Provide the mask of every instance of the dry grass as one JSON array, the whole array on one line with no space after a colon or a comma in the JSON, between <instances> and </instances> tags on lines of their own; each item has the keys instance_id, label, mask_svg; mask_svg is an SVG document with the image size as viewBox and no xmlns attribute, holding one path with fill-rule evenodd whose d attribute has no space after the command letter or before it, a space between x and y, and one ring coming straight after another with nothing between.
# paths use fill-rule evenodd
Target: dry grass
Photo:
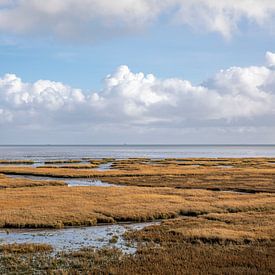
<instances>
[{"instance_id":1,"label":"dry grass","mask_svg":"<svg viewBox=\"0 0 275 275\"><path fill-rule=\"evenodd\" d=\"M140 221L171 218L158 225L141 230L127 233L126 237L130 240L139 242L138 254L127 256L116 250L101 250L97 251L86 249L71 253L62 253L56 256L50 254L51 249L38 245L23 245L0 246L0 273L51 274L222 274L275 274L275 268L275 169L275 158L217 159L208 158L151 160L134 158L123 160L106 159L102 160L87 160L94 166L113 161L112 171L94 171L87 168L90 164L72 163L50 168L18 167L0 167L0 172L10 174L22 174L73 177L100 178L111 183L130 185L123 187L85 187L49 186L37 187L33 182L43 182L46 186L50 182L19 179L9 179L0 173L0 183L7 188L0 190L0 227L46 227L59 228L64 226L91 225L99 223L111 223L127 221ZM251 192L246 194L210 191L208 190L230 190ZM9 188L28 186L33 188Z\"/></svg>"},{"instance_id":2,"label":"dry grass","mask_svg":"<svg viewBox=\"0 0 275 275\"><path fill-rule=\"evenodd\" d=\"M90 162L93 164L71 164L60 167L56 166L40 168L28 167L0 167L0 172L7 174L13 174L32 175L75 178L79 177L86 178L101 178L105 181L112 183L138 186L159 187L192 188L198 188L212 190L230 190L250 192L275 192L275 166L273 163L274 159L270 158L257 158L253 159L187 159L155 160L137 159L115 160L112 166L113 170L103 171L91 170L101 163L108 162L107 160L94 160ZM233 166L235 168L227 168L227 166ZM225 168L222 164L227 165Z\"/></svg>"},{"instance_id":3,"label":"dry grass","mask_svg":"<svg viewBox=\"0 0 275 275\"><path fill-rule=\"evenodd\" d=\"M249 194L245 195L229 193L221 193L202 190L182 190L171 188L117 187L34 187L32 188L7 189L0 191L0 227L62 227L65 225L91 225L104 222L129 221L143 221L164 218L175 217L181 215L198 215L204 213L234 212L253 211L272 211L275 207L275 196L271 194L259 193L261 194Z\"/></svg>"},{"instance_id":4,"label":"dry grass","mask_svg":"<svg viewBox=\"0 0 275 275\"><path fill-rule=\"evenodd\" d=\"M41 180L37 180L14 178L9 178L2 174L0 174L0 189L5 188L15 188L28 187L47 186L64 186L67 184L63 181Z\"/></svg>"},{"instance_id":5,"label":"dry grass","mask_svg":"<svg viewBox=\"0 0 275 275\"><path fill-rule=\"evenodd\" d=\"M252 242L268 242L275 241L275 231L274 227L275 223L275 212L271 213L245 212L241 214L246 217L246 222L232 223L228 223L218 220L208 219L204 217L194 218L186 218L180 219L176 224L166 223L172 227L168 230L170 234L177 235L178 238L192 243L197 242L227 244L227 243L246 244ZM264 225L260 224L263 216L269 219ZM234 220L235 214L220 214L223 215L231 215ZM255 218L258 222L255 223Z\"/></svg>"},{"instance_id":6,"label":"dry grass","mask_svg":"<svg viewBox=\"0 0 275 275\"><path fill-rule=\"evenodd\" d=\"M182 159L178 158L174 159L171 158L158 160L155 160L152 162L157 164L164 165L169 165L173 164L180 165L189 165L210 166L223 166L227 168L234 167L242 167L240 168L247 167L252 167L256 168L263 167L272 167L275 163L275 158L267 158L255 157L253 158L190 158Z\"/></svg>"},{"instance_id":7,"label":"dry grass","mask_svg":"<svg viewBox=\"0 0 275 275\"><path fill-rule=\"evenodd\" d=\"M246 168L244 167L252 168L250 167L257 168L274 168L275 162L275 158L263 158L257 157L255 158L178 158L156 159L148 159L138 158L121 160L117 160L113 162L113 167L126 170L133 169L137 165L153 165L159 167L165 167L169 166L170 167L177 166L193 168L196 167L206 167L231 168Z\"/></svg>"},{"instance_id":8,"label":"dry grass","mask_svg":"<svg viewBox=\"0 0 275 275\"><path fill-rule=\"evenodd\" d=\"M167 243L157 247L155 246L141 249L135 256L125 257L122 260L112 261L103 269L106 273L117 274L239 274L274 274L275 270L274 260L275 252L275 247L274 243L269 245L234 245L229 246L215 245L180 243ZM91 266L91 271L95 268Z\"/></svg>"},{"instance_id":9,"label":"dry grass","mask_svg":"<svg viewBox=\"0 0 275 275\"><path fill-rule=\"evenodd\" d=\"M161 225L152 226L140 231L127 233L128 238L133 238L139 241L146 241L162 243L179 242L199 243L218 244L241 244L269 242L270 243L275 241L275 210L271 211L256 211L233 213L213 213L196 217L182 217L175 219L162 222Z\"/></svg>"},{"instance_id":10,"label":"dry grass","mask_svg":"<svg viewBox=\"0 0 275 275\"><path fill-rule=\"evenodd\" d=\"M275 211L255 212L227 213L218 213L201 216L197 218L191 217L184 217L164 222L159 225L152 226L141 231L136 231L127 233L127 238L136 240L139 243L147 242L150 244L147 248L142 246L137 254L133 257L126 257L117 264L113 263L109 265L107 270L111 270L116 274L230 274L274 274L275 270L275 265L274 261L275 253Z\"/></svg>"},{"instance_id":11,"label":"dry grass","mask_svg":"<svg viewBox=\"0 0 275 275\"><path fill-rule=\"evenodd\" d=\"M131 187L120 188L116 187L77 187L73 188L65 187L43 187L38 188L18 189L16 190L8 189L0 191L0 227L61 227L65 225L92 225L100 222L131 221L139 221L157 218L173 216L180 212L184 203L189 203L181 195L179 191L167 189L159 189ZM206 204L198 205L191 203L194 210L201 210Z\"/></svg>"},{"instance_id":12,"label":"dry grass","mask_svg":"<svg viewBox=\"0 0 275 275\"><path fill-rule=\"evenodd\" d=\"M274 274L275 270L274 258L275 254L275 246L274 242L269 244L225 245L213 245L201 243L193 244L184 241L164 242L158 242L157 246L153 243L150 245L140 247L137 254L128 256L124 255L119 251L114 249L107 249L97 250L85 249L75 252L58 254L57 256L52 256L48 253L8 253L0 254L0 271L3 275L7 273L16 274L89 274L201 274L270 274ZM175 234L174 238L178 238Z\"/></svg>"},{"instance_id":13,"label":"dry grass","mask_svg":"<svg viewBox=\"0 0 275 275\"><path fill-rule=\"evenodd\" d=\"M112 167L128 173L132 171L131 175L120 174L115 177L110 177L106 176L103 180L116 184L121 184L154 187L160 187L191 188L195 188L211 190L217 190L247 192L275 192L275 158L227 159L222 159L174 159L156 160L145 163L142 161L130 161L128 160L116 161ZM151 167L151 175L143 171L148 171L148 167ZM140 173L136 172L140 169Z\"/></svg>"},{"instance_id":14,"label":"dry grass","mask_svg":"<svg viewBox=\"0 0 275 275\"><path fill-rule=\"evenodd\" d=\"M0 253L13 253L11 254L18 253L23 254L28 253L47 252L52 252L53 250L52 246L45 244L19 244L15 243L13 244L8 244L0 245Z\"/></svg>"},{"instance_id":15,"label":"dry grass","mask_svg":"<svg viewBox=\"0 0 275 275\"><path fill-rule=\"evenodd\" d=\"M215 191L232 191L252 193L261 192L275 193L275 174L266 174L262 171L258 171L253 173L242 171L228 171L224 172L218 171L205 171L205 173L197 174L199 173L176 175L178 174L156 175L123 176L111 177L103 177L104 181L115 184L130 185L130 186L159 187L170 187L186 189L203 189Z\"/></svg>"}]
</instances>

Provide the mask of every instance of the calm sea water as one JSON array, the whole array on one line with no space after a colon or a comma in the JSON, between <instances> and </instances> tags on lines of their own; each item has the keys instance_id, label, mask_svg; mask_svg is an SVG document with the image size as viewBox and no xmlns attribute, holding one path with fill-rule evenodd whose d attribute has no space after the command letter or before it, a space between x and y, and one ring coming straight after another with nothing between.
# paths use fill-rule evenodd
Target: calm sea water
<instances>
[{"instance_id":1,"label":"calm sea water","mask_svg":"<svg viewBox=\"0 0 275 275\"><path fill-rule=\"evenodd\" d=\"M108 157L121 158L138 157L161 158L168 158L205 157L257 157L261 156L266 157L275 157L275 145L245 145L247 146L240 145L236 146L226 145L227 146L221 145L216 146L212 145L123 145L119 146L109 145L94 145L88 146L0 146L0 159L32 159L36 161L42 161L50 159L77 159L86 157L93 158L103 158Z\"/></svg>"}]
</instances>

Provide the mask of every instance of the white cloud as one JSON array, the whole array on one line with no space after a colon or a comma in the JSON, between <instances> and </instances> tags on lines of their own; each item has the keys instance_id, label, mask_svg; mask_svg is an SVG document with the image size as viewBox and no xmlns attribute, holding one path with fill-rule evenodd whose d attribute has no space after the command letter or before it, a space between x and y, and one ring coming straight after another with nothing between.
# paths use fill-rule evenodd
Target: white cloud
<instances>
[{"instance_id":1,"label":"white cloud","mask_svg":"<svg viewBox=\"0 0 275 275\"><path fill-rule=\"evenodd\" d=\"M32 84L22 82L20 78L13 74L7 74L2 78L0 80L0 96L1 102L5 104L5 107L10 108L14 110L23 110L32 108L35 109L58 110L63 108L68 109L84 101L85 97L80 89L74 89L59 82L55 82L46 80L40 80Z\"/></svg>"},{"instance_id":2,"label":"white cloud","mask_svg":"<svg viewBox=\"0 0 275 275\"><path fill-rule=\"evenodd\" d=\"M169 79L159 79L151 74L135 73L131 72L127 66L121 66L113 74L106 76L103 90L88 94L79 89L75 89L62 83L45 80L40 80L34 83L26 83L14 74L7 74L0 79L0 123L10 127L27 124L51 127L69 125L73 128L77 125L103 125L107 124L120 125L145 125L159 128L168 127L180 129L191 125L195 127L204 126L240 125L246 127L251 126L264 126L274 123L275 115L275 72L272 68L263 66L242 68L234 67L219 72L210 79L197 86L186 80L173 78ZM273 54L267 53L267 63Z\"/></svg>"},{"instance_id":3,"label":"white cloud","mask_svg":"<svg viewBox=\"0 0 275 275\"><path fill-rule=\"evenodd\" d=\"M242 20L244 20L249 23L253 23L260 26L267 26L274 25L275 3L273 0L264 0L260 1L254 0L222 0L218 1L214 0L198 0L194 1L186 0L178 0L180 8L176 15L178 23L184 23L196 28L221 33L225 38L229 39L235 31L237 31Z\"/></svg>"},{"instance_id":4,"label":"white cloud","mask_svg":"<svg viewBox=\"0 0 275 275\"><path fill-rule=\"evenodd\" d=\"M275 53L269 52L267 52L266 55L266 62L268 67L271 68L275 68Z\"/></svg>"},{"instance_id":5,"label":"white cloud","mask_svg":"<svg viewBox=\"0 0 275 275\"><path fill-rule=\"evenodd\" d=\"M158 3L154 0L122 0L118 1L100 0L50 0L46 1L34 0L18 0L14 1L10 1L11 5L8 8L0 10L0 30L4 33L24 35L25 34L34 33L41 36L46 35L55 36L61 39L73 39L85 41L93 41L103 38L116 35L120 35L143 27L153 20L161 10L163 5Z\"/></svg>"},{"instance_id":6,"label":"white cloud","mask_svg":"<svg viewBox=\"0 0 275 275\"><path fill-rule=\"evenodd\" d=\"M217 1L213 0L164 0L160 1L154 0L122 0L118 1L100 0L49 0L45 1L35 0L1 0L0 6L5 6L0 11L0 31L4 34L26 35L35 33L40 36L54 36L60 39L69 39L75 41L93 41L107 37L121 35L138 31L159 20L164 14L168 21L184 25L188 25L196 29L220 33L227 39L231 37L233 33L239 29L242 21L270 28L274 27L275 1L271 0L221 0Z\"/></svg>"}]
</instances>

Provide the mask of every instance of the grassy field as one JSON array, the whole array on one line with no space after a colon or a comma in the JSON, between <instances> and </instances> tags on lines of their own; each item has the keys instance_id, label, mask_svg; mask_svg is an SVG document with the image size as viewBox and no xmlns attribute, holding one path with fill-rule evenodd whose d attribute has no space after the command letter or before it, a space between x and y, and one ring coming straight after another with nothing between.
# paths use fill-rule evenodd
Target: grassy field
<instances>
[{"instance_id":1,"label":"grassy field","mask_svg":"<svg viewBox=\"0 0 275 275\"><path fill-rule=\"evenodd\" d=\"M0 222L0 228L61 228L65 226L90 226L94 224L145 221L161 219L163 223L145 229L126 233L125 238L140 245L135 255L124 255L119 250L107 249L99 250L85 249L52 255L52 248L46 245L28 244L0 245L0 274L12 273L67 274L105 273L110 274L274 274L275 236L275 158L223 159L172 159L152 160L144 158L120 160L109 159L99 160L87 160L90 164L81 164L64 160L48 165L52 166L41 168L22 166L0 166ZM9 178L4 174L41 175L67 177L99 178L105 181L122 185L121 187L67 187L62 179L58 181L33 180L21 178ZM107 162L112 162L111 170L99 171L91 168ZM60 164L68 167L54 166Z\"/></svg>"},{"instance_id":2,"label":"grassy field","mask_svg":"<svg viewBox=\"0 0 275 275\"><path fill-rule=\"evenodd\" d=\"M203 213L238 212L253 211L267 211L275 209L275 196L269 193L249 194L221 193L203 190L187 190L171 188L121 187L34 187L32 188L18 188L14 189L8 188L0 192L0 227L62 227L66 225L91 225L99 223L129 221L145 221L164 218L175 217L182 215L197 215Z\"/></svg>"}]
</instances>

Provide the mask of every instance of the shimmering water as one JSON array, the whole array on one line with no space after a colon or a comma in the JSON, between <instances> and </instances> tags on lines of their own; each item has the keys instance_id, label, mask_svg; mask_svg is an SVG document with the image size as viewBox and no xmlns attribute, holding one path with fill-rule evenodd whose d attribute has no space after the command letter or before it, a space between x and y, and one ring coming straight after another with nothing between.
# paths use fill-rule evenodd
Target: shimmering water
<instances>
[{"instance_id":1,"label":"shimmering water","mask_svg":"<svg viewBox=\"0 0 275 275\"><path fill-rule=\"evenodd\" d=\"M158 222L149 222L147 223L128 224L120 225L107 225L87 227L70 228L53 230L54 229L15 229L7 231L0 230L0 243L10 244L13 243L27 243L48 244L52 246L55 252L64 251L71 251L86 247L94 248L115 247L126 253L135 253L136 249L136 243L129 243L123 238L123 234L127 231L132 230L140 230L150 225L159 224ZM115 237L116 242L111 241Z\"/></svg>"},{"instance_id":2,"label":"shimmering water","mask_svg":"<svg viewBox=\"0 0 275 275\"><path fill-rule=\"evenodd\" d=\"M85 146L0 146L0 159L31 159L37 162L42 162L46 160L65 159L99 158L107 158L111 157L116 158L142 157L153 158L169 158L200 157L270 157L275 157L275 145L216 145L218 146L210 145L126 145L122 146L106 145L103 146L95 145Z\"/></svg>"}]
</instances>

